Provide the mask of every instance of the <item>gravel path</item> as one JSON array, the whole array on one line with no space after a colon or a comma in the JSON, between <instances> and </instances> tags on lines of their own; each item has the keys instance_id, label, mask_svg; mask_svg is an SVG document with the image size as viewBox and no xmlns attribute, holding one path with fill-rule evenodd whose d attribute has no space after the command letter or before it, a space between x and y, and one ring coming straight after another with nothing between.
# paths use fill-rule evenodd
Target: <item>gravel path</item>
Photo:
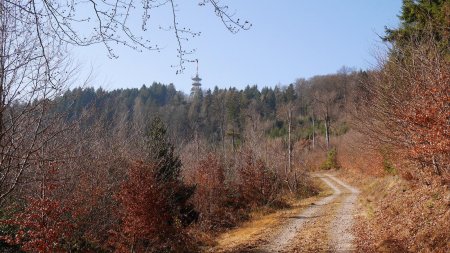
<instances>
[{"instance_id":1,"label":"gravel path","mask_svg":"<svg viewBox=\"0 0 450 253\"><path fill-rule=\"evenodd\" d=\"M338 252L354 252L356 249L354 243L354 236L352 230L354 219L355 207L357 200L359 192L357 189L343 182L339 179L331 175L326 174L326 176L332 179L341 186L345 188L345 192L346 196L343 201L337 214L331 226L330 237L333 247L333 251Z\"/></svg>"},{"instance_id":2,"label":"gravel path","mask_svg":"<svg viewBox=\"0 0 450 253\"><path fill-rule=\"evenodd\" d=\"M355 248L353 243L354 237L351 231L353 224L353 218L355 210L355 206L359 191L355 188L349 185L332 175L328 174L319 174L315 176L318 177L333 191L332 195L323 198L307 208L303 210L279 231L270 241L270 243L261 247L259 252L316 252L317 250L330 252L353 252Z\"/></svg>"},{"instance_id":3,"label":"gravel path","mask_svg":"<svg viewBox=\"0 0 450 253\"><path fill-rule=\"evenodd\" d=\"M243 236L248 238L242 240L243 234L234 240L229 241L220 247L211 249L212 250L207 252L225 252L229 253L246 252L258 253L281 252L355 252L354 239L352 232L357 199L359 191L330 173L317 173L314 177L319 178L332 194L321 198L317 197L314 198L314 203L304 203L306 207L298 211L288 211L284 214L279 215L274 222L261 226L261 223L257 223L255 231L251 230L244 230L250 234Z\"/></svg>"}]
</instances>

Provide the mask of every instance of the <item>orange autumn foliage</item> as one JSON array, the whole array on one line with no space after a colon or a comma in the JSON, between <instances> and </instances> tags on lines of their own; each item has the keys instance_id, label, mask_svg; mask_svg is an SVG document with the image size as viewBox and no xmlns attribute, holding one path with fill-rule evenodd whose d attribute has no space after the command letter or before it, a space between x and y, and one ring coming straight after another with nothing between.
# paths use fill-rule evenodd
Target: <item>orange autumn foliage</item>
<instances>
[{"instance_id":1,"label":"orange autumn foliage","mask_svg":"<svg viewBox=\"0 0 450 253\"><path fill-rule=\"evenodd\" d=\"M413 163L421 171L431 171L435 174L448 179L450 174L450 65L448 60L439 50L437 45L431 41L425 43L413 41L406 48L396 49L396 54L383 61L381 70L373 73L363 87L361 95L365 98L360 110L358 130L374 141L376 145L383 147L390 147L397 157Z\"/></svg>"},{"instance_id":2,"label":"orange autumn foliage","mask_svg":"<svg viewBox=\"0 0 450 253\"><path fill-rule=\"evenodd\" d=\"M58 190L61 190L62 185L58 178L58 168L55 163L45 164L40 168L40 184L38 196L31 196L26 198L26 205L23 211L17 213L10 219L2 221L2 225L9 225L17 228L15 235L2 236L2 240L12 245L19 245L23 251L44 253L49 252L67 252L67 242L70 238L73 228L73 210L62 201L58 196Z\"/></svg>"},{"instance_id":3,"label":"orange autumn foliage","mask_svg":"<svg viewBox=\"0 0 450 253\"><path fill-rule=\"evenodd\" d=\"M184 228L180 220L175 219L171 214L172 207L170 201L171 188L176 188L176 185L161 184L155 177L155 165L141 162L135 162L129 169L128 179L122 186L117 196L121 206L119 213L119 217L121 217L121 224L119 228L111 232L110 244L118 252L159 252L163 251L178 252L188 249L188 243Z\"/></svg>"}]
</instances>

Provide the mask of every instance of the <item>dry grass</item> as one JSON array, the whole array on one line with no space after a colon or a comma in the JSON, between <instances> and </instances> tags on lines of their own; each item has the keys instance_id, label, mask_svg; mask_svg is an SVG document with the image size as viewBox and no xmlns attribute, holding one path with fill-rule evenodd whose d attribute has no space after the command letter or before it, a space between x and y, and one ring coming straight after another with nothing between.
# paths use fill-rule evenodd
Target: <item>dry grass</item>
<instances>
[{"instance_id":1,"label":"dry grass","mask_svg":"<svg viewBox=\"0 0 450 253\"><path fill-rule=\"evenodd\" d=\"M358 241L358 252L450 252L450 193L448 187L441 184L439 180L429 180L428 184L407 181L398 176L371 177L350 171L343 171L340 175L359 187L362 191L360 198L360 214L356 230Z\"/></svg>"},{"instance_id":2,"label":"dry grass","mask_svg":"<svg viewBox=\"0 0 450 253\"><path fill-rule=\"evenodd\" d=\"M297 199L293 197L288 197L287 201L291 207L289 208L279 210L269 209L263 209L257 210L251 213L251 217L249 221L245 222L240 226L234 229L225 232L219 235L217 238L215 247L205 250L208 252L241 252L248 251L267 242L288 220L283 217L288 217L298 213L302 210L306 208L319 199L331 194L331 190L327 189L322 183L316 180L315 185L321 189L326 189L315 196L303 199Z\"/></svg>"}]
</instances>

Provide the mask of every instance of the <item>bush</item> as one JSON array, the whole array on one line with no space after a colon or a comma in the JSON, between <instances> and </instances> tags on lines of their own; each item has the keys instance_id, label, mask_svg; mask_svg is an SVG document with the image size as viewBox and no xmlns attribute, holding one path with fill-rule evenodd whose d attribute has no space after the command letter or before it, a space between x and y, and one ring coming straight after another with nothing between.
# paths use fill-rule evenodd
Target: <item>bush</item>
<instances>
[{"instance_id":1,"label":"bush","mask_svg":"<svg viewBox=\"0 0 450 253\"><path fill-rule=\"evenodd\" d=\"M225 182L225 176L224 165L216 154L210 153L204 159L200 160L193 171L189 175L191 183L196 184L196 191L192 200L196 208L200 213L200 225L203 230L211 230L215 231L221 228L234 226L236 222L235 211L230 205L227 205L230 201L231 196L229 187Z\"/></svg>"},{"instance_id":2,"label":"bush","mask_svg":"<svg viewBox=\"0 0 450 253\"><path fill-rule=\"evenodd\" d=\"M403 42L401 47L393 47L388 58L381 60L382 69L371 74L369 81L364 83L362 94L364 102L361 107L359 118L359 129L375 146L389 146L395 153L396 160L404 160L415 164L417 169L424 171L429 171L444 178L448 178L450 170L450 156L449 119L448 115L450 98L449 94L450 73L449 62L439 48L432 35L426 34L417 39Z\"/></svg>"},{"instance_id":3,"label":"bush","mask_svg":"<svg viewBox=\"0 0 450 253\"><path fill-rule=\"evenodd\" d=\"M121 220L121 224L119 228L111 234L111 244L117 251L122 252L184 252L190 248L189 238L184 227L182 217L178 216L174 216L174 208L171 199L178 187L174 184L163 184L156 179L155 175L158 170L155 165L137 162L131 166L129 173L129 178L123 185L118 195L118 199L121 205L119 216Z\"/></svg>"},{"instance_id":4,"label":"bush","mask_svg":"<svg viewBox=\"0 0 450 253\"><path fill-rule=\"evenodd\" d=\"M261 160L257 159L251 151L245 151L243 154L243 163L239 169L239 174L240 178L239 189L240 194L243 200L248 206L252 207L268 205L274 202L277 198L281 191L281 184L275 172L270 170Z\"/></svg>"},{"instance_id":5,"label":"bush","mask_svg":"<svg viewBox=\"0 0 450 253\"><path fill-rule=\"evenodd\" d=\"M337 155L336 148L332 148L327 152L327 156L325 162L321 165L321 169L329 170L330 169L339 169L339 166L337 162Z\"/></svg>"}]
</instances>

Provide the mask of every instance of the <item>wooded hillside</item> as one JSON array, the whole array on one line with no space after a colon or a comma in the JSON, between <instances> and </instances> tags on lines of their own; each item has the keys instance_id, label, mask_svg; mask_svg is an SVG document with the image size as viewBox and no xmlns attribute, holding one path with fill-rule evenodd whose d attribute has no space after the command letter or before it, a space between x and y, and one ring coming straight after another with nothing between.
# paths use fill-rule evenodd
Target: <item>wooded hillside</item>
<instances>
[{"instance_id":1,"label":"wooded hillside","mask_svg":"<svg viewBox=\"0 0 450 253\"><path fill-rule=\"evenodd\" d=\"M43 1L44 5L37 7L34 1L18 4L0 0L0 22L2 34L0 50L0 252L198 252L214 245L217 236L250 220L254 211L266 214L290 208L293 201L317 195L322 189L311 179L311 171L336 171L362 189L362 193L328 175L324 182L334 180L339 187L330 198L335 198L346 188L360 207L356 229L359 252L449 252L450 116L450 52L449 47L450 1L404 0L398 29L386 29L386 50L378 60L379 65L371 70L357 71L344 67L336 73L298 80L286 86L265 87L249 86L241 90L232 87L197 90L188 95L176 89L173 84L154 83L148 86L107 91L101 88L67 88L70 72L60 44L52 42L59 30L41 34L63 16L48 16L48 22L40 23L41 14L36 7L46 10L55 3ZM229 31L249 28L248 22L235 21L225 12L229 7L217 5L217 1L203 1L212 6ZM105 43L111 53L108 42L122 42L115 34L105 38L101 30L90 40L70 40L76 44ZM180 66L186 62L186 52L179 49ZM93 4L100 23L108 12L99 12ZM140 43L131 36L123 44ZM69 40L75 34L69 33L59 38ZM36 26L34 31L27 26L30 22ZM66 22L62 32L72 27Z\"/></svg>"}]
</instances>

